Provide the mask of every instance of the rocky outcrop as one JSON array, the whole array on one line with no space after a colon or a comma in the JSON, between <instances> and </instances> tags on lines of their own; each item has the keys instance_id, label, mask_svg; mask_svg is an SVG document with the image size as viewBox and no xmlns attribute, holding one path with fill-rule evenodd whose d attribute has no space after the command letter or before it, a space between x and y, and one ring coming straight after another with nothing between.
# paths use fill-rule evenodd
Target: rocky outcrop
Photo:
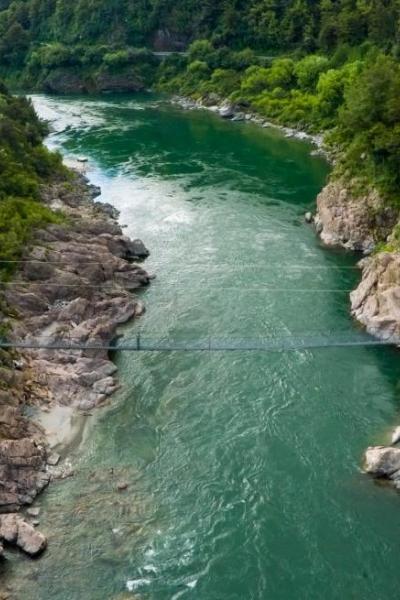
<instances>
[{"instance_id":1,"label":"rocky outcrop","mask_svg":"<svg viewBox=\"0 0 400 600\"><path fill-rule=\"evenodd\" d=\"M143 91L146 88L143 82L133 71L128 69L121 72L115 73L108 70L104 70L90 75L76 72L66 68L64 69L58 69L52 72L45 78L40 87L47 93L60 94L77 94L107 92L114 92L118 93Z\"/></svg>"},{"instance_id":2,"label":"rocky outcrop","mask_svg":"<svg viewBox=\"0 0 400 600\"><path fill-rule=\"evenodd\" d=\"M27 522L18 514L9 514L0 517L0 542L15 545L28 555L33 557L37 556L44 551L47 545L47 540L44 535L34 528L34 526Z\"/></svg>"},{"instance_id":3,"label":"rocky outcrop","mask_svg":"<svg viewBox=\"0 0 400 600\"><path fill-rule=\"evenodd\" d=\"M400 254L396 253L383 252L362 260L359 264L362 271L362 278L360 284L350 295L352 315L363 325L369 333L381 339L390 340L400 343Z\"/></svg>"},{"instance_id":4,"label":"rocky outcrop","mask_svg":"<svg viewBox=\"0 0 400 600\"><path fill-rule=\"evenodd\" d=\"M181 35L176 32L172 32L168 29L160 29L155 32L152 42L153 49L157 52L181 52L185 50L187 46L188 42L188 38Z\"/></svg>"},{"instance_id":5,"label":"rocky outcrop","mask_svg":"<svg viewBox=\"0 0 400 600\"><path fill-rule=\"evenodd\" d=\"M324 148L323 136L312 134L293 128L283 126L267 120L262 116L254 112L250 112L250 107L248 103L243 101L234 104L228 100L223 99L214 93L208 93L199 99L195 100L191 98L177 96L172 98L171 102L185 110L206 110L214 113L226 120L233 122L240 122L244 121L250 123L266 128L272 128L279 129L287 138L293 138L309 142L317 147L312 153L314 155L322 155L328 158L328 154Z\"/></svg>"},{"instance_id":6,"label":"rocky outcrop","mask_svg":"<svg viewBox=\"0 0 400 600\"><path fill-rule=\"evenodd\" d=\"M382 479L386 479L392 482L396 487L400 489L400 449L392 447L382 446L375 447L369 447L365 454L365 472L376 478Z\"/></svg>"},{"instance_id":7,"label":"rocky outcrop","mask_svg":"<svg viewBox=\"0 0 400 600\"><path fill-rule=\"evenodd\" d=\"M131 294L136 290L149 284L151 278L145 270L133 261L145 259L149 253L140 240L131 240L123 234L116 220L117 215L111 206L93 201L99 190L89 185L83 177L77 175L73 181L55 183L42 189L42 201L53 209L62 211L66 219L37 232L30 248L24 256L24 263L3 298L8 308L4 322L10 328L9 339L27 347L18 353L0 351L0 513L15 513L31 503L52 478L69 476L72 472L71 465L55 467L61 457L47 451L46 430L24 415L27 405L49 411L58 406L85 411L101 404L117 389L116 367L109 359L106 348L115 337L120 325L144 312L143 304ZM36 555L44 549L47 540L32 527L15 515L7 520L1 516L0 542L14 543L30 555ZM12 536L6 526L14 527Z\"/></svg>"},{"instance_id":8,"label":"rocky outcrop","mask_svg":"<svg viewBox=\"0 0 400 600\"><path fill-rule=\"evenodd\" d=\"M390 234L399 217L399 210L386 206L376 190L371 190L366 194L358 196L353 194L347 185L340 180L335 180L328 183L317 198L317 213L315 219L316 229L324 243L331 246L341 246L347 249L366 253L370 253L378 241L386 240Z\"/></svg>"},{"instance_id":9,"label":"rocky outcrop","mask_svg":"<svg viewBox=\"0 0 400 600\"><path fill-rule=\"evenodd\" d=\"M49 482L50 476L46 469L46 451L43 441L33 432L33 437L23 437L19 439L4 439L0 441L0 512L6 512L18 510L23 505L30 504Z\"/></svg>"},{"instance_id":10,"label":"rocky outcrop","mask_svg":"<svg viewBox=\"0 0 400 600\"><path fill-rule=\"evenodd\" d=\"M94 79L94 86L95 90L90 91L103 92L109 92L122 93L131 92L133 93L145 90L145 86L141 80L131 71L125 71L127 72L119 73L103 72L97 75Z\"/></svg>"},{"instance_id":11,"label":"rocky outcrop","mask_svg":"<svg viewBox=\"0 0 400 600\"><path fill-rule=\"evenodd\" d=\"M58 69L48 75L42 83L41 88L47 93L71 94L82 93L87 93L91 86L87 79L76 73L63 69L64 70Z\"/></svg>"}]
</instances>

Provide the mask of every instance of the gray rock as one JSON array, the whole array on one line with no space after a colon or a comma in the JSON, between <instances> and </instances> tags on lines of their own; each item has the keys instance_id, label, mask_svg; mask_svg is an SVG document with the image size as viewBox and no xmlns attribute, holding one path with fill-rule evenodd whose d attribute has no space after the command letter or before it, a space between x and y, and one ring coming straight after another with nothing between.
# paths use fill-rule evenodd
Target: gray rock
<instances>
[{"instance_id":1,"label":"gray rock","mask_svg":"<svg viewBox=\"0 0 400 600\"><path fill-rule=\"evenodd\" d=\"M395 253L379 253L358 263L362 270L362 279L357 288L350 294L352 314L360 323L364 325L369 333L385 340L390 340L396 343L400 343L400 254Z\"/></svg>"},{"instance_id":2,"label":"gray rock","mask_svg":"<svg viewBox=\"0 0 400 600\"><path fill-rule=\"evenodd\" d=\"M149 250L145 246L143 242L139 239L136 239L132 241L127 241L127 248L129 255L125 258L134 259L146 259L150 254Z\"/></svg>"},{"instance_id":3,"label":"gray rock","mask_svg":"<svg viewBox=\"0 0 400 600\"><path fill-rule=\"evenodd\" d=\"M311 212L307 212L306 214L305 212L305 218L304 216L306 223L312 223L313 221L313 216Z\"/></svg>"},{"instance_id":4,"label":"gray rock","mask_svg":"<svg viewBox=\"0 0 400 600\"><path fill-rule=\"evenodd\" d=\"M111 218L115 220L119 218L120 213L121 212L117 209L112 205L108 203L98 202L96 202L95 205L96 207Z\"/></svg>"},{"instance_id":5,"label":"gray rock","mask_svg":"<svg viewBox=\"0 0 400 600\"><path fill-rule=\"evenodd\" d=\"M32 517L38 517L40 513L40 508L38 507L31 507L26 510L27 514Z\"/></svg>"},{"instance_id":6,"label":"gray rock","mask_svg":"<svg viewBox=\"0 0 400 600\"><path fill-rule=\"evenodd\" d=\"M98 381L93 385L93 391L98 394L108 395L112 394L115 390L116 389L116 385L114 380L111 376L106 378Z\"/></svg>"},{"instance_id":7,"label":"gray rock","mask_svg":"<svg viewBox=\"0 0 400 600\"><path fill-rule=\"evenodd\" d=\"M234 117L235 115L235 109L233 105L229 103L226 103L221 106L219 110L219 114L222 118L226 119L230 119Z\"/></svg>"},{"instance_id":8,"label":"gray rock","mask_svg":"<svg viewBox=\"0 0 400 600\"><path fill-rule=\"evenodd\" d=\"M16 543L17 546L26 553L33 557L38 555L43 552L47 545L47 540L45 536L34 528L33 526L21 520L18 525L18 535Z\"/></svg>"},{"instance_id":9,"label":"gray rock","mask_svg":"<svg viewBox=\"0 0 400 600\"><path fill-rule=\"evenodd\" d=\"M392 444L397 444L400 440L400 426L397 426L393 432L391 440Z\"/></svg>"},{"instance_id":10,"label":"gray rock","mask_svg":"<svg viewBox=\"0 0 400 600\"><path fill-rule=\"evenodd\" d=\"M7 514L9 515L0 516L0 539L7 542L11 544L16 542L18 535L18 522L20 518L17 514Z\"/></svg>"},{"instance_id":11,"label":"gray rock","mask_svg":"<svg viewBox=\"0 0 400 600\"><path fill-rule=\"evenodd\" d=\"M400 449L391 447L378 446L376 447L369 447L365 453L365 471L377 478L386 478L391 479L396 472L400 470Z\"/></svg>"},{"instance_id":12,"label":"gray rock","mask_svg":"<svg viewBox=\"0 0 400 600\"><path fill-rule=\"evenodd\" d=\"M354 196L344 181L336 180L327 184L317 198L317 222L321 224L320 235L323 242L328 245L341 246L347 249L365 252L370 252L375 245L377 240L384 240L389 235L397 221L400 211L391 207L387 207L385 202L376 190L371 189L362 196Z\"/></svg>"},{"instance_id":13,"label":"gray rock","mask_svg":"<svg viewBox=\"0 0 400 600\"><path fill-rule=\"evenodd\" d=\"M241 112L239 112L235 114L232 119L233 122L240 122L245 120L245 114Z\"/></svg>"},{"instance_id":14,"label":"gray rock","mask_svg":"<svg viewBox=\"0 0 400 600\"><path fill-rule=\"evenodd\" d=\"M36 232L24 259L36 263L26 263L26 271L20 275L30 284L8 290L5 299L18 313L18 319L10 319L14 338L26 341L40 339L48 344L68 341L70 345L87 344L92 347L77 352L66 349L26 349L21 370L9 369L0 372L0 379L9 383L9 389L0 389L0 514L16 512L31 503L51 479L73 476L72 466L68 464L53 469L60 457L53 455L47 457L44 430L22 415L27 397L33 406L51 407L61 403L67 407L90 409L102 402L116 389L115 366L111 363L104 347L115 338L118 326L143 312L144 308L128 291L149 284L150 276L132 261L144 259L150 254L142 242L125 237L115 219L117 214L113 206L95 203L93 199L100 190L88 185L85 178L78 176L67 183L58 181L41 187L40 192L44 205L60 207L68 218L68 227L54 223ZM35 554L45 544L41 538L33 537L28 525L19 526L15 516L9 515L0 524L4 539L15 543L18 536L25 550ZM33 517L37 514L33 508L29 516Z\"/></svg>"},{"instance_id":15,"label":"gray rock","mask_svg":"<svg viewBox=\"0 0 400 600\"><path fill-rule=\"evenodd\" d=\"M51 466L56 466L59 462L61 457L58 453L54 452L55 453L50 454L47 459L47 463ZM35 515L31 515L33 516L37 516L39 513L39 512ZM35 509L37 510L39 510L40 509ZM34 509L30 509L33 510L35 510Z\"/></svg>"}]
</instances>

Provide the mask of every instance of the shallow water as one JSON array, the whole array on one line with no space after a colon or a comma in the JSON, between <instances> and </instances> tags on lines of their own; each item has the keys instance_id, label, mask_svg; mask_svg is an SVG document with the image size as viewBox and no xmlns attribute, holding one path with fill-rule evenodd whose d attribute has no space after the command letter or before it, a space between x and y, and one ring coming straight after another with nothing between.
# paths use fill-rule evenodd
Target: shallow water
<instances>
[{"instance_id":1,"label":"shallow water","mask_svg":"<svg viewBox=\"0 0 400 600\"><path fill-rule=\"evenodd\" d=\"M290 352L260 353L171 353L115 354L123 386L109 407L88 418L86 437L72 457L76 470L75 478L52 485L42 498L41 528L49 534L50 549L40 561L32 562L15 555L4 570L11 579L17 573L20 600L176 599L231 600L387 599L399 595L400 497L390 488L379 486L360 472L362 453L368 444L386 442L390 427L398 422L400 361L397 353L387 348L327 348ZM103 187L103 198L118 207L128 235L142 238L153 253L145 265L158 279L142 294L148 309L146 316L126 329L126 336L138 333L153 339L193 340L210 337L242 339L323 333L332 336L358 332L348 313L348 292L358 279L354 256L325 250L302 220L329 172L324 160L310 156L310 146L252 125L225 123L210 113L181 111L156 98L111 96L98 98L33 98L40 114L52 119L56 131L48 142L68 154L89 156L91 180ZM130 485L125 493L115 490L122 480Z\"/></svg>"}]
</instances>

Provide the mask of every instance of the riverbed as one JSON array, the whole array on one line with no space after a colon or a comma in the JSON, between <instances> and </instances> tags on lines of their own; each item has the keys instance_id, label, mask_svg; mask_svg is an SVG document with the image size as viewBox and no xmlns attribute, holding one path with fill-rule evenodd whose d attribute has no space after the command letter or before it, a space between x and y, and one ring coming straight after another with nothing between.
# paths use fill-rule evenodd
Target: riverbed
<instances>
[{"instance_id":1,"label":"riverbed","mask_svg":"<svg viewBox=\"0 0 400 600\"><path fill-rule=\"evenodd\" d=\"M180 598L207 600L243 600L384 599L396 597L400 583L399 558L400 496L392 489L378 485L361 472L362 452L370 444L387 443L391 427L398 422L400 394L400 355L390 348L329 347L272 352L227 352L115 353L122 386L109 405L88 417L84 436L69 455L76 476L52 485L40 499L42 529L49 537L49 551L35 563L15 555L5 569L6 578L17 583L19 600L98 600L113 599L174 600ZM123 331L124 335L192 344L203 339L254 340L324 335L328 340L359 333L349 314L349 293L359 278L354 255L324 249L304 219L330 171L324 160L311 155L312 146L249 123L228 123L204 111L184 112L160 98L116 96L62 98L36 96L32 99L40 115L52 121L53 132L47 142L70 157L88 157L88 177L103 189L101 199L119 208L128 235L141 238L152 252L145 268L158 277L142 295L148 313Z\"/></svg>"}]
</instances>

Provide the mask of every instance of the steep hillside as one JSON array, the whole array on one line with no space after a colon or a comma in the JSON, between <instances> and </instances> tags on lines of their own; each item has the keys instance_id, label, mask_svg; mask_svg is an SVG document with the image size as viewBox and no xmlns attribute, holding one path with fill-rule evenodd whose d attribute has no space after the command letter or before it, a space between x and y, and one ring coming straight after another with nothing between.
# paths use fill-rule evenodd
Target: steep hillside
<instances>
[{"instance_id":1,"label":"steep hillside","mask_svg":"<svg viewBox=\"0 0 400 600\"><path fill-rule=\"evenodd\" d=\"M208 0L200 3L193 0L80 0L73 2L66 0L2 0L0 4L1 14L0 18L1 56L10 64L20 64L30 45L50 41L87 45L96 44L113 44L137 46L152 46L169 49L180 49L190 40L205 37L218 43L238 47L249 46L264 50L302 48L313 51L317 48L327 52L342 44L358 45L367 39L373 43L387 47L395 43L398 32L399 1L395 0L226 0L219 2Z\"/></svg>"}]
</instances>

